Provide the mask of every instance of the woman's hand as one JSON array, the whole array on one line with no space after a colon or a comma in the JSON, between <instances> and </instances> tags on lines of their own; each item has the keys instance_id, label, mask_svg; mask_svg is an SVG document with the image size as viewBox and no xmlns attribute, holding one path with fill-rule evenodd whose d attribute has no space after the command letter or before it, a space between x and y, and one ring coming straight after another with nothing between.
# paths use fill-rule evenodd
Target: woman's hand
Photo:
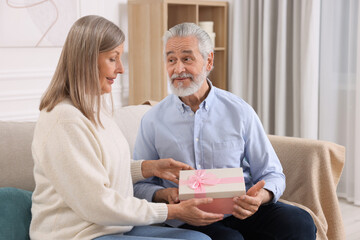
<instances>
[{"instance_id":1,"label":"woman's hand","mask_svg":"<svg viewBox=\"0 0 360 240\"><path fill-rule=\"evenodd\" d=\"M144 178L153 177L151 176L156 176L163 179L169 180L177 184L179 183L179 171L182 170L190 170L194 169L190 166L184 163L175 160L171 158L166 159L152 160L147 160L143 161L141 169L142 169L142 174Z\"/></svg>"},{"instance_id":2,"label":"woman's hand","mask_svg":"<svg viewBox=\"0 0 360 240\"><path fill-rule=\"evenodd\" d=\"M214 200L211 198L196 198L184 201L183 201L178 204L168 204L168 219L177 219L185 222L192 225L197 226L203 226L208 225L223 219L224 215L220 214L205 212L197 208L198 205L212 202Z\"/></svg>"},{"instance_id":3,"label":"woman's hand","mask_svg":"<svg viewBox=\"0 0 360 240\"><path fill-rule=\"evenodd\" d=\"M234 212L232 214L236 217L240 219L245 219L253 215L263 203L269 202L272 198L272 193L263 188L265 184L265 180L261 180L256 184L249 189L245 195L239 197L235 197L234 200L235 204L234 208Z\"/></svg>"}]
</instances>

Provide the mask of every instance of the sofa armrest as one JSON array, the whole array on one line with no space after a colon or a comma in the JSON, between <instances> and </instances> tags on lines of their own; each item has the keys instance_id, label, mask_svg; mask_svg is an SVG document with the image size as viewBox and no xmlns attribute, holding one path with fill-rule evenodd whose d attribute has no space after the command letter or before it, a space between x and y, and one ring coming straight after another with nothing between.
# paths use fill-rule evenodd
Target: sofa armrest
<instances>
[{"instance_id":1,"label":"sofa armrest","mask_svg":"<svg viewBox=\"0 0 360 240\"><path fill-rule=\"evenodd\" d=\"M336 190L337 185L341 175L345 160L345 147L327 141L313 140L300 138L269 135L269 138L282 164L286 178L286 189L282 197L285 200L306 206L317 216L329 239L344 239L345 237L343 224L341 220L341 215Z\"/></svg>"},{"instance_id":2,"label":"sofa armrest","mask_svg":"<svg viewBox=\"0 0 360 240\"><path fill-rule=\"evenodd\" d=\"M11 187L18 188L30 191L34 191L35 184L33 174L33 167L34 163L32 157L31 146L36 122L12 122L0 121L0 187Z\"/></svg>"}]
</instances>

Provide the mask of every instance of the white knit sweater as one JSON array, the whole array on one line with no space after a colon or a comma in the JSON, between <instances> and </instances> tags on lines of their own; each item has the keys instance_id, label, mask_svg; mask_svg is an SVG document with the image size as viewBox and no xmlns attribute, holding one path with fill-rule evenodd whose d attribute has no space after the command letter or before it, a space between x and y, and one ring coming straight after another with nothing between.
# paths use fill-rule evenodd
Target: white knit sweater
<instances>
[{"instance_id":1,"label":"white knit sweater","mask_svg":"<svg viewBox=\"0 0 360 240\"><path fill-rule=\"evenodd\" d=\"M111 117L102 113L101 120L104 128L94 126L78 109L73 106L68 99L59 104L50 112L42 111L36 125L32 147L34 162L34 174L36 185L33 195L32 218L30 229L30 239L90 239L100 236L115 233L121 233L129 231L136 225L144 225L166 221L167 209L165 204L150 203L133 197L133 190L132 179L135 181L143 179L141 172L141 161L130 161L130 151L127 141Z\"/></svg>"}]
</instances>

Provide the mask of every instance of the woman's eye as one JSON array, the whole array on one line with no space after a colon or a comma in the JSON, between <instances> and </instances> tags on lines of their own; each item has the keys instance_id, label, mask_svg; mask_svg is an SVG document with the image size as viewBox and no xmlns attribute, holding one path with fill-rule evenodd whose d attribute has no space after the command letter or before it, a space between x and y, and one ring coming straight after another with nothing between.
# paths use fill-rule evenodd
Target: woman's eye
<instances>
[{"instance_id":1,"label":"woman's eye","mask_svg":"<svg viewBox=\"0 0 360 240\"><path fill-rule=\"evenodd\" d=\"M114 58L110 58L111 63L112 62L115 62L116 60Z\"/></svg>"}]
</instances>

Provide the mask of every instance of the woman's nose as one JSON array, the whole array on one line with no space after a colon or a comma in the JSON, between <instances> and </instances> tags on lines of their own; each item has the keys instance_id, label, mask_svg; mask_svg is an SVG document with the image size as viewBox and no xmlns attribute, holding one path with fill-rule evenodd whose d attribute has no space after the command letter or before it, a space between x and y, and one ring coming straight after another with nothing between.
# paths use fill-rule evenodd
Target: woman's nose
<instances>
[{"instance_id":1,"label":"woman's nose","mask_svg":"<svg viewBox=\"0 0 360 240\"><path fill-rule=\"evenodd\" d=\"M124 73L124 69L121 59L117 65L116 71L117 73L122 74Z\"/></svg>"}]
</instances>

